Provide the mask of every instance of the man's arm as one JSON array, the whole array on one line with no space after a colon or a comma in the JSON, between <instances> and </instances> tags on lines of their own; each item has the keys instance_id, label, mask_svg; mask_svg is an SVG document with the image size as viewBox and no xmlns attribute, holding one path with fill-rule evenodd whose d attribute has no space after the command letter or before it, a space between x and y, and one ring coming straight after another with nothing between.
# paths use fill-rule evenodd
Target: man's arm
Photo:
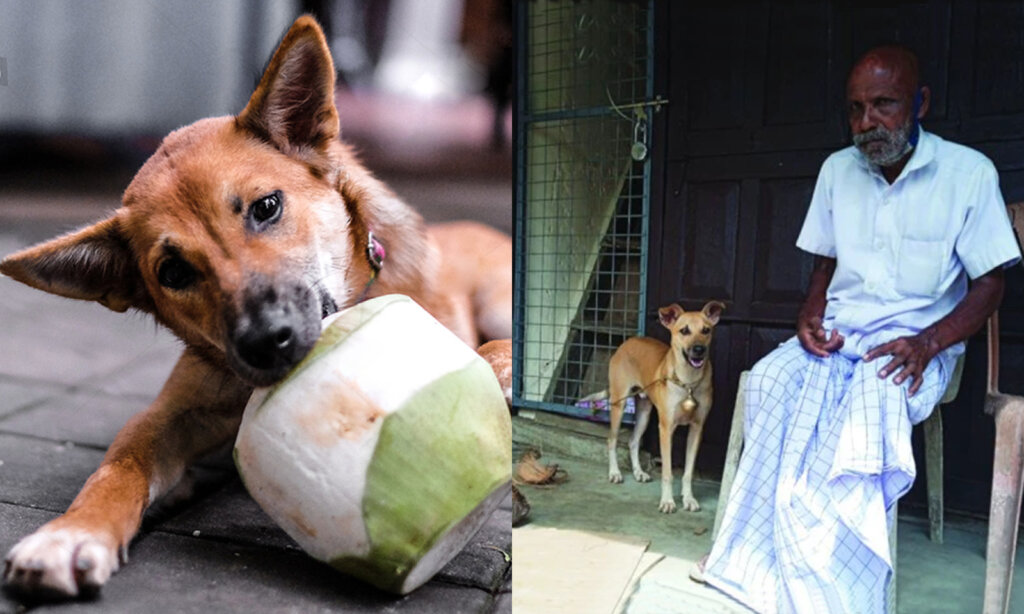
<instances>
[{"instance_id":1,"label":"man's arm","mask_svg":"<svg viewBox=\"0 0 1024 614\"><path fill-rule=\"evenodd\" d=\"M827 301L826 293L836 268L837 259L823 256L815 256L814 268L809 281L807 295L799 313L797 323L797 337L805 350L819 357L826 357L843 346L843 337L834 329L831 336L827 338L822 323Z\"/></svg>"},{"instance_id":2,"label":"man's arm","mask_svg":"<svg viewBox=\"0 0 1024 614\"><path fill-rule=\"evenodd\" d=\"M902 367L892 382L899 385L909 377L914 378L908 392L911 396L916 393L923 380L923 374L928 364L935 355L956 343L965 340L980 329L987 319L998 307L1002 299L1004 290L1004 276L1002 267L997 267L973 281L967 294L951 313L914 336L902 337L872 349L863 357L867 362L884 355L893 355L892 359L879 373L880 377L885 378L897 369Z\"/></svg>"}]
</instances>

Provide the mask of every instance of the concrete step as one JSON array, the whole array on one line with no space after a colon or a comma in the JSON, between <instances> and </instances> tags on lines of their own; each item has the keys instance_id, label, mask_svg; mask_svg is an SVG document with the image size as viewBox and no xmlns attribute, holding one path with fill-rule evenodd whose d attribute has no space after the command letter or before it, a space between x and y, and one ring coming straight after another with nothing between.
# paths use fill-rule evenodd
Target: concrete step
<instances>
[{"instance_id":1,"label":"concrete step","mask_svg":"<svg viewBox=\"0 0 1024 614\"><path fill-rule=\"evenodd\" d=\"M607 463L607 440L609 428L607 424L598 423L539 410L530 410L520 409L517 416L512 417L513 435L513 457L516 461L526 449L535 448L544 455L567 456L580 459ZM617 450L620 467L624 472L629 472L628 441L632 434L632 428L624 426L619 431ZM642 466L649 470L651 466L651 458L648 452L641 450L640 459Z\"/></svg>"}]
</instances>

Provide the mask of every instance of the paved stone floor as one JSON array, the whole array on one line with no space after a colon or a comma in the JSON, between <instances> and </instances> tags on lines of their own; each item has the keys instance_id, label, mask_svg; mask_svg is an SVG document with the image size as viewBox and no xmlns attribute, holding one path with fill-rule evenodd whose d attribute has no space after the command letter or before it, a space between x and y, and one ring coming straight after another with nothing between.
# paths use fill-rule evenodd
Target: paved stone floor
<instances>
[{"instance_id":1,"label":"paved stone floor","mask_svg":"<svg viewBox=\"0 0 1024 614\"><path fill-rule=\"evenodd\" d=\"M142 533L130 546L130 562L110 580L96 601L37 606L33 611L88 612L351 612L470 613L511 612L511 503L508 499L464 550L429 583L409 596L397 599L349 579L305 555L254 503L244 490L227 456L205 460L198 469L199 486L195 497L175 507L147 514ZM100 461L107 446L124 422L154 398L180 350L180 343L145 316L110 312L98 305L56 298L0 277L0 553L5 553L19 538L62 512ZM435 135L458 116L462 132L448 130L447 140L433 141L421 120L417 133L383 131L384 119L348 132L367 139L364 151L371 166L430 221L474 217L507 231L511 230L511 154L487 150L488 114L477 102L436 110ZM7 148L0 183L0 256L98 218L115 206L137 163L110 160L107 148L57 141L45 145L33 161L11 164L22 152ZM0 596L0 613L25 611L26 606L7 593ZM342 115L343 121L358 122L353 114L372 104L355 100Z\"/></svg>"}]
</instances>

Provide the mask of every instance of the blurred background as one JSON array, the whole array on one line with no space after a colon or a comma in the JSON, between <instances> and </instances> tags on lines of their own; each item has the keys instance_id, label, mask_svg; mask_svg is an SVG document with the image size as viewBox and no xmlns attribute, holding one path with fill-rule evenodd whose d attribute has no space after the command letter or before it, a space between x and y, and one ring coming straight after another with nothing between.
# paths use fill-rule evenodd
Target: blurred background
<instances>
[{"instance_id":1,"label":"blurred background","mask_svg":"<svg viewBox=\"0 0 1024 614\"><path fill-rule=\"evenodd\" d=\"M356 145L365 162L429 220L475 217L505 231L511 230L511 16L508 4L497 0L182 0L174 1L100 0L84 3L67 0L0 0L0 229L34 226L33 219L79 225L118 205L121 191L167 132L203 117L236 113L243 108L275 46L295 16L311 11L325 28L338 71L337 97L344 139Z\"/></svg>"}]
</instances>

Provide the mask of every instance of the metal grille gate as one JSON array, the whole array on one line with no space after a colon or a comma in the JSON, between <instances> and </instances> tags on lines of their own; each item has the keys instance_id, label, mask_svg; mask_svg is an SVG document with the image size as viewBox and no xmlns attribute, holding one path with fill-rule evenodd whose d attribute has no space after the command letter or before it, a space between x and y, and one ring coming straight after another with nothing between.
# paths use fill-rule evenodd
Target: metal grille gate
<instances>
[{"instance_id":1,"label":"metal grille gate","mask_svg":"<svg viewBox=\"0 0 1024 614\"><path fill-rule=\"evenodd\" d=\"M607 387L607 360L624 338L644 333L649 197L648 116L662 101L653 99L653 13L650 1L594 0L579 2L537 1L519 3L516 172L516 229L514 405L589 417L601 413L574 405L582 396Z\"/></svg>"}]
</instances>

